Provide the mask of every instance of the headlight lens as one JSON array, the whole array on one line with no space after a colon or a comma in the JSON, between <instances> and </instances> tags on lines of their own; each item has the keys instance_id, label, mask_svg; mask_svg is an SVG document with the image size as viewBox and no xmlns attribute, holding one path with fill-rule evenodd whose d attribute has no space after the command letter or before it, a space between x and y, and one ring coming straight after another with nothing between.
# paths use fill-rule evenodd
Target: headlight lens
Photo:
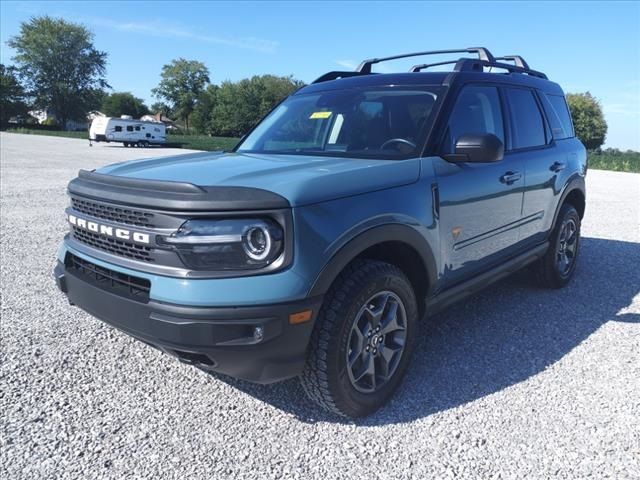
<instances>
[{"instance_id":1,"label":"headlight lens","mask_svg":"<svg viewBox=\"0 0 640 480\"><path fill-rule=\"evenodd\" d=\"M176 233L167 237L160 237L159 242L176 250L188 268L199 270L247 270L264 268L277 260L283 255L284 245L284 234L283 229L278 223L271 219L223 219L219 220L190 220L184 223Z\"/></svg>"}]
</instances>

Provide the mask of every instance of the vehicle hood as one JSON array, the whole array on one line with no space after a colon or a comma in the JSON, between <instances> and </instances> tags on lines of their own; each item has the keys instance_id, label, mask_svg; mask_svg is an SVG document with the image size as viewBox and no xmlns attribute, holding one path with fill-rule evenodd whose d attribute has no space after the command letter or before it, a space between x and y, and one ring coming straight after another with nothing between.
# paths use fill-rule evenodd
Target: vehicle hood
<instances>
[{"instance_id":1,"label":"vehicle hood","mask_svg":"<svg viewBox=\"0 0 640 480\"><path fill-rule=\"evenodd\" d=\"M419 174L419 162L414 160L398 161L299 155L277 155L203 152L176 156L132 161L116 164L98 169L98 173L138 179L185 182L204 187L247 187L271 191L285 198L295 207L407 184L417 181Z\"/></svg>"}]
</instances>

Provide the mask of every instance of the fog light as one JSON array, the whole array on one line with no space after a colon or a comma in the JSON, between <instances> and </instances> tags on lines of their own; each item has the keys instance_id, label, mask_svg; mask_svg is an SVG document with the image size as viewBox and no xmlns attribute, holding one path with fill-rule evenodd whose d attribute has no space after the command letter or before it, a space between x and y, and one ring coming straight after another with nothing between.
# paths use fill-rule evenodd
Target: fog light
<instances>
[{"instance_id":1,"label":"fog light","mask_svg":"<svg viewBox=\"0 0 640 480\"><path fill-rule=\"evenodd\" d=\"M256 326L258 327L254 327L253 336L255 340L259 342L260 341L263 339L264 335L264 328L261 326Z\"/></svg>"}]
</instances>

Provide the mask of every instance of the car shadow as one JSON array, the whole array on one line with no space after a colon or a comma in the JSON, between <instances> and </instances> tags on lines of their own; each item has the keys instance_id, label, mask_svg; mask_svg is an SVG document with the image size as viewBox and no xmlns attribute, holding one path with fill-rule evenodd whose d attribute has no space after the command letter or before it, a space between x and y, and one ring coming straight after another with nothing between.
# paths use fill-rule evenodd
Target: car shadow
<instances>
[{"instance_id":1,"label":"car shadow","mask_svg":"<svg viewBox=\"0 0 640 480\"><path fill-rule=\"evenodd\" d=\"M638 268L640 264L640 244L595 238L582 238L581 255L574 279L564 290L547 290L534 286L526 269L422 322L412 361L402 386L390 403L370 417L353 421L322 411L307 399L297 379L271 385L258 385L217 375L215 377L306 422L337 422L371 426L407 422L459 406L499 391L534 376L562 358L609 320L640 323L640 314L622 312L640 291Z\"/></svg>"}]
</instances>

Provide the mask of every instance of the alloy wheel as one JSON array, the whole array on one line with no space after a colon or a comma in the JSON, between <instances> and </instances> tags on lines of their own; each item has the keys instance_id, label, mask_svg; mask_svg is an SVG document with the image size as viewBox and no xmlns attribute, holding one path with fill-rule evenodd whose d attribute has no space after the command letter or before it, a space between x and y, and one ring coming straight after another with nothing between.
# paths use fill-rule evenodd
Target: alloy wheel
<instances>
[{"instance_id":1,"label":"alloy wheel","mask_svg":"<svg viewBox=\"0 0 640 480\"><path fill-rule=\"evenodd\" d=\"M351 383L356 390L363 393L372 393L383 387L393 376L400 362L405 347L407 320L405 307L402 301L395 293L388 291L382 291L371 297L360 309L353 323L349 336L346 356L347 370Z\"/></svg>"}]
</instances>

